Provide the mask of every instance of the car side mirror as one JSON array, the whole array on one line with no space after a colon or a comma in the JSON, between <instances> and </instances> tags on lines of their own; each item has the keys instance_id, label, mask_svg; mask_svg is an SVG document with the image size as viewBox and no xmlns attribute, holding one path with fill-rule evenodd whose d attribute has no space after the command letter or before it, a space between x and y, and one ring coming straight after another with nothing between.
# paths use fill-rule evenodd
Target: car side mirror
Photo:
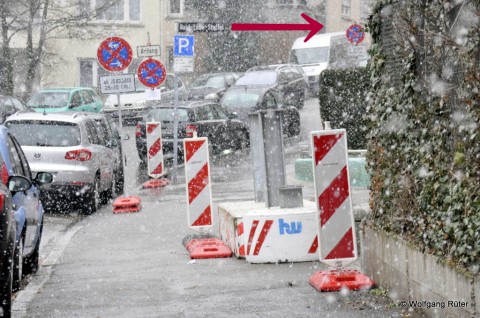
<instances>
[{"instance_id":1,"label":"car side mirror","mask_svg":"<svg viewBox=\"0 0 480 318\"><path fill-rule=\"evenodd\" d=\"M229 113L228 115L228 119L234 119L238 118L237 114L235 113Z\"/></svg>"},{"instance_id":2,"label":"car side mirror","mask_svg":"<svg viewBox=\"0 0 480 318\"><path fill-rule=\"evenodd\" d=\"M8 187L11 192L17 192L26 191L31 188L32 184L32 182L26 178L22 176L10 176L8 180Z\"/></svg>"},{"instance_id":3,"label":"car side mirror","mask_svg":"<svg viewBox=\"0 0 480 318\"><path fill-rule=\"evenodd\" d=\"M45 172L38 172L34 180L34 183L38 185L47 184L53 182L53 176L51 173Z\"/></svg>"}]
</instances>

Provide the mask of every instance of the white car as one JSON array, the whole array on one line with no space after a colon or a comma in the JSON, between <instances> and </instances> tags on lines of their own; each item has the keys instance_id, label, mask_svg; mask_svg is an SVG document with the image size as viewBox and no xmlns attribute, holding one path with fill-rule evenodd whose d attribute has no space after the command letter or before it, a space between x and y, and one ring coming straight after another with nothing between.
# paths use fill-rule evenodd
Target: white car
<instances>
[{"instance_id":1,"label":"white car","mask_svg":"<svg viewBox=\"0 0 480 318\"><path fill-rule=\"evenodd\" d=\"M53 183L40 187L42 203L54 208L59 204L70 206L74 203L78 204L84 214L90 214L96 211L102 203L113 197L115 193L115 177L118 173L115 158L116 154L112 148L106 146L111 140L107 141L93 117L82 113L69 112L71 113L18 113L9 117L5 124L18 141L22 148L33 172L45 171L53 174Z\"/></svg>"},{"instance_id":2,"label":"white car","mask_svg":"<svg viewBox=\"0 0 480 318\"><path fill-rule=\"evenodd\" d=\"M143 116L147 107L153 105L154 101L147 101L145 92L152 89L145 86L139 82L136 77L135 82L136 92L130 93L120 94L120 99L122 115L122 120L140 120ZM158 88L160 91L162 101L174 100L174 75L167 73L165 82ZM113 118L118 118L118 101L116 93L108 96L104 104L104 112L109 114ZM185 100L187 96L187 90L184 84L180 78L178 78L178 88L179 100Z\"/></svg>"}]
</instances>

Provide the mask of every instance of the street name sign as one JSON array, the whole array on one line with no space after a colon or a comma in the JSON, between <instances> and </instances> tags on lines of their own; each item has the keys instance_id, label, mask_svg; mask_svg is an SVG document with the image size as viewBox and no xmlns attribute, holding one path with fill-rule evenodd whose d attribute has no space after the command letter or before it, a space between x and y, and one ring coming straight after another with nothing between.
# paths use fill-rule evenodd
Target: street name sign
<instances>
[{"instance_id":1,"label":"street name sign","mask_svg":"<svg viewBox=\"0 0 480 318\"><path fill-rule=\"evenodd\" d=\"M136 91L135 84L135 78L134 74L121 74L119 75L108 75L100 76L99 79L100 86L100 90L102 94L116 94L134 92Z\"/></svg>"},{"instance_id":2,"label":"street name sign","mask_svg":"<svg viewBox=\"0 0 480 318\"><path fill-rule=\"evenodd\" d=\"M220 32L227 31L229 28L224 24L219 23L203 22L181 22L177 24L177 28L178 32Z\"/></svg>"},{"instance_id":3,"label":"street name sign","mask_svg":"<svg viewBox=\"0 0 480 318\"><path fill-rule=\"evenodd\" d=\"M146 57L158 56L162 55L159 53L161 52L160 45L150 45L148 46L138 46L137 49L137 55L139 58Z\"/></svg>"},{"instance_id":4,"label":"street name sign","mask_svg":"<svg viewBox=\"0 0 480 318\"><path fill-rule=\"evenodd\" d=\"M108 71L112 72L116 72L121 71L128 67L132 61L132 51L131 47L128 42L121 38L117 37L111 37L106 39L102 42L97 50L97 56L99 63L102 67Z\"/></svg>"}]
</instances>

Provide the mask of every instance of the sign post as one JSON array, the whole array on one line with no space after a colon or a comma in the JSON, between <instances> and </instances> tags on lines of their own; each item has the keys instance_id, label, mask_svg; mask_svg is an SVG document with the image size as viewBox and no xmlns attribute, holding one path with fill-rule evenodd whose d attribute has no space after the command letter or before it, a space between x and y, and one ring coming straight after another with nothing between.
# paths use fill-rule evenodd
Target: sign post
<instances>
[{"instance_id":1,"label":"sign post","mask_svg":"<svg viewBox=\"0 0 480 318\"><path fill-rule=\"evenodd\" d=\"M113 36L102 41L97 50L97 57L100 65L109 72L119 72L127 68L132 61L133 56L131 47L128 42L121 38ZM133 74L116 74L118 75L104 76L100 76L100 87L103 94L117 93L119 125L120 131L122 130L122 119L120 94L123 93L135 91L135 80ZM141 201L139 197L135 196L127 196L127 191L124 191L124 196L116 199L112 204L114 213L118 213L139 212ZM125 179L125 168L126 164L125 155L122 154L122 158L123 174Z\"/></svg>"},{"instance_id":2,"label":"sign post","mask_svg":"<svg viewBox=\"0 0 480 318\"><path fill-rule=\"evenodd\" d=\"M193 72L194 41L194 36L188 35L175 35L174 38L174 128L173 126L174 134L174 141L173 145L174 155L173 172L172 179L175 184L177 182L178 140L178 98L179 100L178 91L178 78L177 74L178 72L176 68L177 63L176 58L190 58L192 61L191 65L191 69L187 69L186 71ZM179 70L182 72L183 70Z\"/></svg>"}]
</instances>

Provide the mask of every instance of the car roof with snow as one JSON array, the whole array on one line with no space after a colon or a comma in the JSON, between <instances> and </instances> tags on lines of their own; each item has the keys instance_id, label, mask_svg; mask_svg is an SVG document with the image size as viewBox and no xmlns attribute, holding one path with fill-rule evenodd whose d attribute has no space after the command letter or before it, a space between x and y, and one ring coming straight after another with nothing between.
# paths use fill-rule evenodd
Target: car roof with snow
<instances>
[{"instance_id":1,"label":"car roof with snow","mask_svg":"<svg viewBox=\"0 0 480 318\"><path fill-rule=\"evenodd\" d=\"M50 121L77 122L81 121L87 117L84 112L62 112L54 113L32 112L26 113L16 113L9 117L6 122L18 120L29 120L46 121Z\"/></svg>"}]
</instances>

